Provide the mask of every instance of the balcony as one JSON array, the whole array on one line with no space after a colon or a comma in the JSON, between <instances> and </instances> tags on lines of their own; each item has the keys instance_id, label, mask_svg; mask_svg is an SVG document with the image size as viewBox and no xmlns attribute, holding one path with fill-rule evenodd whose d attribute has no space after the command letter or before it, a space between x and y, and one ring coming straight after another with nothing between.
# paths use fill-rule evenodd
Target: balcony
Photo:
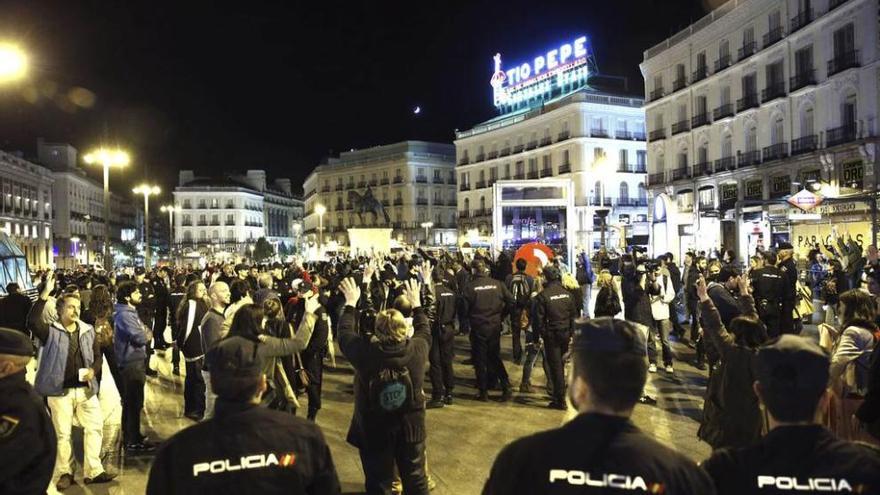
<instances>
[{"instance_id":1,"label":"balcony","mask_svg":"<svg viewBox=\"0 0 880 495\"><path fill-rule=\"evenodd\" d=\"M650 101L654 101L663 97L664 95L664 89L661 87L655 89L650 92L650 96L649 97Z\"/></svg>"},{"instance_id":2,"label":"balcony","mask_svg":"<svg viewBox=\"0 0 880 495\"><path fill-rule=\"evenodd\" d=\"M744 43L738 50L738 60L740 61L750 56L756 52L756 41L750 41L752 42Z\"/></svg>"},{"instance_id":3,"label":"balcony","mask_svg":"<svg viewBox=\"0 0 880 495\"><path fill-rule=\"evenodd\" d=\"M692 177L696 177L707 176L712 174L712 163L707 161L695 164L692 169Z\"/></svg>"},{"instance_id":4,"label":"balcony","mask_svg":"<svg viewBox=\"0 0 880 495\"><path fill-rule=\"evenodd\" d=\"M469 218L469 212L466 210L461 210L463 211L459 211L459 218L463 218L464 219Z\"/></svg>"},{"instance_id":5,"label":"balcony","mask_svg":"<svg viewBox=\"0 0 880 495\"><path fill-rule=\"evenodd\" d=\"M198 227L199 226L208 226L208 222L205 220L201 220L197 222Z\"/></svg>"},{"instance_id":6,"label":"balcony","mask_svg":"<svg viewBox=\"0 0 880 495\"><path fill-rule=\"evenodd\" d=\"M790 34L800 29L810 23L813 19L813 9L808 9L800 12L796 16L792 17L790 21Z\"/></svg>"},{"instance_id":7,"label":"balcony","mask_svg":"<svg viewBox=\"0 0 880 495\"><path fill-rule=\"evenodd\" d=\"M474 212L474 217L478 217L491 216L492 212L492 208L486 208L482 209L476 209Z\"/></svg>"},{"instance_id":8,"label":"balcony","mask_svg":"<svg viewBox=\"0 0 880 495\"><path fill-rule=\"evenodd\" d=\"M523 173L518 173L514 175L514 180L524 180L525 178L525 174Z\"/></svg>"},{"instance_id":9,"label":"balcony","mask_svg":"<svg viewBox=\"0 0 880 495\"><path fill-rule=\"evenodd\" d=\"M336 212L337 211L341 211L345 210L345 207L343 203L337 203L335 207Z\"/></svg>"},{"instance_id":10,"label":"balcony","mask_svg":"<svg viewBox=\"0 0 880 495\"><path fill-rule=\"evenodd\" d=\"M788 156L788 143L776 143L763 149L763 157L762 161L766 162L779 159L782 159Z\"/></svg>"},{"instance_id":11,"label":"balcony","mask_svg":"<svg viewBox=\"0 0 880 495\"><path fill-rule=\"evenodd\" d=\"M627 140L632 139L632 135L629 131L623 130L617 130L615 133L615 138L618 139L625 139Z\"/></svg>"},{"instance_id":12,"label":"balcony","mask_svg":"<svg viewBox=\"0 0 880 495\"><path fill-rule=\"evenodd\" d=\"M393 183L396 184L401 184L404 182L404 178L400 176L398 176L393 179Z\"/></svg>"},{"instance_id":13,"label":"balcony","mask_svg":"<svg viewBox=\"0 0 880 495\"><path fill-rule=\"evenodd\" d=\"M359 181L357 185L358 188L365 188L367 184L366 181Z\"/></svg>"},{"instance_id":14,"label":"balcony","mask_svg":"<svg viewBox=\"0 0 880 495\"><path fill-rule=\"evenodd\" d=\"M654 141L658 140L663 139L666 137L665 128L660 128L662 129L656 129L652 131L650 131L650 141Z\"/></svg>"},{"instance_id":15,"label":"balcony","mask_svg":"<svg viewBox=\"0 0 880 495\"><path fill-rule=\"evenodd\" d=\"M647 198L619 198L615 201L617 206L628 207L646 207L648 203Z\"/></svg>"},{"instance_id":16,"label":"balcony","mask_svg":"<svg viewBox=\"0 0 880 495\"><path fill-rule=\"evenodd\" d=\"M709 118L708 113L704 112L696 115L691 118L691 128L694 129L709 124Z\"/></svg>"},{"instance_id":17,"label":"balcony","mask_svg":"<svg viewBox=\"0 0 880 495\"><path fill-rule=\"evenodd\" d=\"M451 185L455 185L457 182L457 180L455 176L450 176L447 183Z\"/></svg>"},{"instance_id":18,"label":"balcony","mask_svg":"<svg viewBox=\"0 0 880 495\"><path fill-rule=\"evenodd\" d=\"M691 178L689 166L685 165L686 166L679 167L671 171L671 180L674 181L680 180L687 179Z\"/></svg>"},{"instance_id":19,"label":"balcony","mask_svg":"<svg viewBox=\"0 0 880 495\"><path fill-rule=\"evenodd\" d=\"M742 98L737 100L737 113L753 108L757 108L759 105L757 92L752 94L747 94Z\"/></svg>"},{"instance_id":20,"label":"balcony","mask_svg":"<svg viewBox=\"0 0 880 495\"><path fill-rule=\"evenodd\" d=\"M481 162L485 160L485 155L484 153L480 153L476 155L474 159L474 163L476 163Z\"/></svg>"},{"instance_id":21,"label":"balcony","mask_svg":"<svg viewBox=\"0 0 880 495\"><path fill-rule=\"evenodd\" d=\"M428 179L427 176L417 176L415 180L416 183L420 183L424 184L428 183Z\"/></svg>"},{"instance_id":22,"label":"balcony","mask_svg":"<svg viewBox=\"0 0 880 495\"><path fill-rule=\"evenodd\" d=\"M375 179L371 179L368 184L370 185L368 186L374 187L378 185L378 181Z\"/></svg>"},{"instance_id":23,"label":"balcony","mask_svg":"<svg viewBox=\"0 0 880 495\"><path fill-rule=\"evenodd\" d=\"M590 133L591 137L608 138L609 136L608 131L605 129L591 129Z\"/></svg>"},{"instance_id":24,"label":"balcony","mask_svg":"<svg viewBox=\"0 0 880 495\"><path fill-rule=\"evenodd\" d=\"M856 123L850 123L840 127L829 129L826 132L826 147L830 147L856 140Z\"/></svg>"},{"instance_id":25,"label":"balcony","mask_svg":"<svg viewBox=\"0 0 880 495\"><path fill-rule=\"evenodd\" d=\"M468 156L464 156L459 160L458 165L460 166L464 165L468 165L470 162L469 158Z\"/></svg>"},{"instance_id":26,"label":"balcony","mask_svg":"<svg viewBox=\"0 0 880 495\"><path fill-rule=\"evenodd\" d=\"M494 159L498 157L498 151L489 151L491 152L487 153L487 159L489 160Z\"/></svg>"},{"instance_id":27,"label":"balcony","mask_svg":"<svg viewBox=\"0 0 880 495\"><path fill-rule=\"evenodd\" d=\"M714 172L717 173L725 171L732 171L736 169L736 157L732 156L728 156L730 157L725 157L715 160L714 165Z\"/></svg>"},{"instance_id":28,"label":"balcony","mask_svg":"<svg viewBox=\"0 0 880 495\"><path fill-rule=\"evenodd\" d=\"M182 221L182 226L189 227L187 226L192 226L192 221L190 220L186 220Z\"/></svg>"},{"instance_id":29,"label":"balcony","mask_svg":"<svg viewBox=\"0 0 880 495\"><path fill-rule=\"evenodd\" d=\"M665 172L655 173L649 174L648 179L648 184L652 185L664 183L665 179Z\"/></svg>"},{"instance_id":30,"label":"balcony","mask_svg":"<svg viewBox=\"0 0 880 495\"><path fill-rule=\"evenodd\" d=\"M714 109L713 114L713 120L719 120L723 118L734 116L733 105L729 103L720 106Z\"/></svg>"},{"instance_id":31,"label":"balcony","mask_svg":"<svg viewBox=\"0 0 880 495\"><path fill-rule=\"evenodd\" d=\"M791 142L791 155L793 156L814 151L818 149L818 136L815 134L799 137Z\"/></svg>"},{"instance_id":32,"label":"balcony","mask_svg":"<svg viewBox=\"0 0 880 495\"><path fill-rule=\"evenodd\" d=\"M613 204L613 197L602 197L597 195L593 195L591 199L592 201L592 205L595 206L611 207Z\"/></svg>"},{"instance_id":33,"label":"balcony","mask_svg":"<svg viewBox=\"0 0 880 495\"><path fill-rule=\"evenodd\" d=\"M516 145L513 149L513 153L519 153L523 151L524 149L524 145L519 144L521 145Z\"/></svg>"},{"instance_id":34,"label":"balcony","mask_svg":"<svg viewBox=\"0 0 880 495\"><path fill-rule=\"evenodd\" d=\"M542 168L540 174L541 178L548 177L553 176L553 172L552 168Z\"/></svg>"},{"instance_id":35,"label":"balcony","mask_svg":"<svg viewBox=\"0 0 880 495\"><path fill-rule=\"evenodd\" d=\"M632 139L638 141L645 141L646 136L644 132L639 132L637 131L632 133Z\"/></svg>"},{"instance_id":36,"label":"balcony","mask_svg":"<svg viewBox=\"0 0 880 495\"><path fill-rule=\"evenodd\" d=\"M389 185L390 181L387 177L381 179L380 182L381 185Z\"/></svg>"},{"instance_id":37,"label":"balcony","mask_svg":"<svg viewBox=\"0 0 880 495\"><path fill-rule=\"evenodd\" d=\"M673 81L673 92L679 91L680 90L687 86L686 78L683 75Z\"/></svg>"},{"instance_id":38,"label":"balcony","mask_svg":"<svg viewBox=\"0 0 880 495\"><path fill-rule=\"evenodd\" d=\"M548 136L544 137L543 137L540 142L540 146L546 146L552 143L552 141L550 137Z\"/></svg>"},{"instance_id":39,"label":"balcony","mask_svg":"<svg viewBox=\"0 0 880 495\"><path fill-rule=\"evenodd\" d=\"M672 124L672 136L680 133L685 132L690 130L689 122L687 120L683 120Z\"/></svg>"},{"instance_id":40,"label":"balcony","mask_svg":"<svg viewBox=\"0 0 880 495\"><path fill-rule=\"evenodd\" d=\"M464 183L460 185L460 191L469 191L470 189L470 184L468 183Z\"/></svg>"},{"instance_id":41,"label":"balcony","mask_svg":"<svg viewBox=\"0 0 880 495\"><path fill-rule=\"evenodd\" d=\"M714 66L714 72L717 73L731 65L731 58L729 54L727 54L720 57L715 61Z\"/></svg>"},{"instance_id":42,"label":"balcony","mask_svg":"<svg viewBox=\"0 0 880 495\"><path fill-rule=\"evenodd\" d=\"M781 40L784 34L782 26L776 26L763 35L763 48L765 49L774 44L778 41Z\"/></svg>"},{"instance_id":43,"label":"balcony","mask_svg":"<svg viewBox=\"0 0 880 495\"><path fill-rule=\"evenodd\" d=\"M762 104L767 102L786 95L785 86L784 82L780 81L781 82L774 82L768 83L767 87L762 90L761 96Z\"/></svg>"},{"instance_id":44,"label":"balcony","mask_svg":"<svg viewBox=\"0 0 880 495\"><path fill-rule=\"evenodd\" d=\"M737 160L737 167L740 168L758 164L761 162L760 150L751 150L753 151L742 152L738 155Z\"/></svg>"},{"instance_id":45,"label":"balcony","mask_svg":"<svg viewBox=\"0 0 880 495\"><path fill-rule=\"evenodd\" d=\"M432 182L434 184L444 184L444 181L442 177L436 176L434 176Z\"/></svg>"},{"instance_id":46,"label":"balcony","mask_svg":"<svg viewBox=\"0 0 880 495\"><path fill-rule=\"evenodd\" d=\"M827 73L829 77L844 70L860 66L859 59L859 54L858 50L852 50L838 54L832 59L827 62Z\"/></svg>"},{"instance_id":47,"label":"balcony","mask_svg":"<svg viewBox=\"0 0 880 495\"><path fill-rule=\"evenodd\" d=\"M708 76L708 66L702 66L697 68L697 70L692 73L691 80L692 84L704 79Z\"/></svg>"},{"instance_id":48,"label":"balcony","mask_svg":"<svg viewBox=\"0 0 880 495\"><path fill-rule=\"evenodd\" d=\"M214 220L209 224L212 226L220 226L221 224L219 220Z\"/></svg>"},{"instance_id":49,"label":"balcony","mask_svg":"<svg viewBox=\"0 0 880 495\"><path fill-rule=\"evenodd\" d=\"M538 147L538 142L537 140L533 140L528 142L525 148L526 150L530 150L534 149Z\"/></svg>"},{"instance_id":50,"label":"balcony","mask_svg":"<svg viewBox=\"0 0 880 495\"><path fill-rule=\"evenodd\" d=\"M330 187L328 186L324 186L321 190L322 193L326 193L330 192ZM205 208L207 204L201 203L199 204L199 208Z\"/></svg>"},{"instance_id":51,"label":"balcony","mask_svg":"<svg viewBox=\"0 0 880 495\"><path fill-rule=\"evenodd\" d=\"M430 203L429 202L427 198L417 198L416 200L416 204L422 206L426 206Z\"/></svg>"},{"instance_id":52,"label":"balcony","mask_svg":"<svg viewBox=\"0 0 880 495\"><path fill-rule=\"evenodd\" d=\"M355 189L355 183L353 182L349 182L351 183L346 184L346 189L348 190Z\"/></svg>"},{"instance_id":53,"label":"balcony","mask_svg":"<svg viewBox=\"0 0 880 495\"><path fill-rule=\"evenodd\" d=\"M791 77L789 87L792 92L807 86L814 85L816 84L815 69L810 68L798 73Z\"/></svg>"},{"instance_id":54,"label":"balcony","mask_svg":"<svg viewBox=\"0 0 880 495\"><path fill-rule=\"evenodd\" d=\"M395 198L393 202L393 205L396 206L402 206L403 204L403 199L401 198Z\"/></svg>"},{"instance_id":55,"label":"balcony","mask_svg":"<svg viewBox=\"0 0 880 495\"><path fill-rule=\"evenodd\" d=\"M563 131L559 133L557 137L557 141L563 141L569 139L570 135L570 131Z\"/></svg>"},{"instance_id":56,"label":"balcony","mask_svg":"<svg viewBox=\"0 0 880 495\"><path fill-rule=\"evenodd\" d=\"M529 179L538 179L539 175L537 170L532 170L534 171L529 171L527 177Z\"/></svg>"},{"instance_id":57,"label":"balcony","mask_svg":"<svg viewBox=\"0 0 880 495\"><path fill-rule=\"evenodd\" d=\"M503 157L505 156L509 156L511 152L511 148L507 147L500 150L499 156Z\"/></svg>"},{"instance_id":58,"label":"balcony","mask_svg":"<svg viewBox=\"0 0 880 495\"><path fill-rule=\"evenodd\" d=\"M475 189L482 189L486 187L486 182L483 180L479 181L478 180L475 184Z\"/></svg>"},{"instance_id":59,"label":"balcony","mask_svg":"<svg viewBox=\"0 0 880 495\"><path fill-rule=\"evenodd\" d=\"M619 173L646 173L646 166L643 164L619 164L617 171Z\"/></svg>"},{"instance_id":60,"label":"balcony","mask_svg":"<svg viewBox=\"0 0 880 495\"><path fill-rule=\"evenodd\" d=\"M571 172L571 168L570 164L561 164L559 167L559 174L569 173Z\"/></svg>"}]
</instances>

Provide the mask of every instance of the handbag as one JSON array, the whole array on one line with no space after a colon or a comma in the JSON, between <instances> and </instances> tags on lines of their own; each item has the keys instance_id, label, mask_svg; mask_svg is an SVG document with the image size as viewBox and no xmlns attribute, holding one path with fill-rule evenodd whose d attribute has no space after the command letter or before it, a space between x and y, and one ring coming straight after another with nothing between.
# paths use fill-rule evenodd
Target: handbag
<instances>
[{"instance_id":1,"label":"handbag","mask_svg":"<svg viewBox=\"0 0 880 495\"><path fill-rule=\"evenodd\" d=\"M295 373L298 379L303 387L307 387L310 383L307 370L304 368L301 357L298 351L295 355Z\"/></svg>"}]
</instances>

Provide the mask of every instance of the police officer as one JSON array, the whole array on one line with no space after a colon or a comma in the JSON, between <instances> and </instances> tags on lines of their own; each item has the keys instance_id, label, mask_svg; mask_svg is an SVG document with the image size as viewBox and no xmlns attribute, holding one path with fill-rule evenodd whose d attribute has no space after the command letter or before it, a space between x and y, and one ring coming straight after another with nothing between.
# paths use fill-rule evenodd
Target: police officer
<instances>
[{"instance_id":1,"label":"police officer","mask_svg":"<svg viewBox=\"0 0 880 495\"><path fill-rule=\"evenodd\" d=\"M657 493L713 495L715 491L708 475L687 458L663 445L639 430L629 419L641 395L647 378L646 333L639 325L623 320L603 318L576 321L572 350L573 372L568 391L569 398L579 414L561 427L517 440L503 449L496 459L483 490L484 495L503 494L612 493Z\"/></svg>"},{"instance_id":2,"label":"police officer","mask_svg":"<svg viewBox=\"0 0 880 495\"><path fill-rule=\"evenodd\" d=\"M330 451L318 426L314 423L292 415L258 406L262 395L268 388L256 342L240 336L231 336L220 341L206 354L211 371L211 386L217 397L214 417L181 431L167 441L159 451L151 468L147 488L147 494L250 493L306 493L335 494L341 491Z\"/></svg>"},{"instance_id":3,"label":"police officer","mask_svg":"<svg viewBox=\"0 0 880 495\"><path fill-rule=\"evenodd\" d=\"M796 304L796 285L798 278L797 268L793 256L793 246L787 242L782 242L777 247L778 264L783 280L781 303L780 328L780 333L799 333L799 328L796 327L793 314Z\"/></svg>"},{"instance_id":4,"label":"police officer","mask_svg":"<svg viewBox=\"0 0 880 495\"><path fill-rule=\"evenodd\" d=\"M769 416L769 433L751 447L719 450L703 464L713 479L720 494L758 494L807 492L880 493L880 457L875 450L839 439L815 421L828 405L829 358L823 350L808 339L791 335L783 335L758 351L755 361L756 380L753 387L758 399Z\"/></svg>"},{"instance_id":5,"label":"police officer","mask_svg":"<svg viewBox=\"0 0 880 495\"><path fill-rule=\"evenodd\" d=\"M456 311L457 307L457 293L452 289L454 282L448 274L437 265L434 270L435 317L431 324L432 332L432 343L429 354L429 375L432 386L432 398L425 406L429 408L439 408L453 403L452 395L454 384L453 364Z\"/></svg>"},{"instance_id":6,"label":"police officer","mask_svg":"<svg viewBox=\"0 0 880 495\"><path fill-rule=\"evenodd\" d=\"M758 313L767 330L770 337L775 337L779 335L780 318L782 302L781 298L784 281L780 269L776 266L777 258L773 252L764 253L762 266L750 271L750 276L754 290L753 295Z\"/></svg>"},{"instance_id":7,"label":"police officer","mask_svg":"<svg viewBox=\"0 0 880 495\"><path fill-rule=\"evenodd\" d=\"M0 493L6 495L44 493L52 478L57 448L56 434L42 399L25 379L25 369L34 354L33 344L22 332L7 328L0 328Z\"/></svg>"},{"instance_id":8,"label":"police officer","mask_svg":"<svg viewBox=\"0 0 880 495\"><path fill-rule=\"evenodd\" d=\"M140 319L148 329L153 329L156 302L156 298L154 286L150 280L146 278L146 272L144 267L136 267L134 281L141 294L141 302L137 307L137 313ZM153 345L148 344L146 347L145 372L146 376L157 376L159 372L149 367L149 361L150 357L153 353ZM159 340L154 336L153 341L157 348L161 346Z\"/></svg>"},{"instance_id":9,"label":"police officer","mask_svg":"<svg viewBox=\"0 0 880 495\"><path fill-rule=\"evenodd\" d=\"M500 340L503 315L515 304L512 295L502 283L490 277L487 265L481 258L472 262L473 279L464 291L464 302L465 314L469 316L473 360L478 390L476 401L488 401L488 374L497 377L502 387L502 400L507 401L512 397L509 378L500 357Z\"/></svg>"},{"instance_id":10,"label":"police officer","mask_svg":"<svg viewBox=\"0 0 880 495\"><path fill-rule=\"evenodd\" d=\"M552 399L548 406L553 409L566 410L564 398L565 390L563 357L568 351L573 328L573 321L577 316L577 307L569 291L561 285L561 274L558 268L552 265L543 268L544 288L535 298L535 312L536 316L533 327L537 337L543 339L545 346L545 355L550 373L549 379L552 383Z\"/></svg>"}]
</instances>

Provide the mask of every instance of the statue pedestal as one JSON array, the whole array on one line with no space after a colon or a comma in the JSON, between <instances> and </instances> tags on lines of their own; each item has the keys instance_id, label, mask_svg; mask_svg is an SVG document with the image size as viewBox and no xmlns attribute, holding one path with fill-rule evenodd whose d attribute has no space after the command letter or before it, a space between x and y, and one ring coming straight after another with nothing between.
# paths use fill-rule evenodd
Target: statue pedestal
<instances>
[{"instance_id":1,"label":"statue pedestal","mask_svg":"<svg viewBox=\"0 0 880 495\"><path fill-rule=\"evenodd\" d=\"M348 234L351 254L356 255L368 255L374 253L389 253L391 250L391 242L392 228L348 228Z\"/></svg>"}]
</instances>

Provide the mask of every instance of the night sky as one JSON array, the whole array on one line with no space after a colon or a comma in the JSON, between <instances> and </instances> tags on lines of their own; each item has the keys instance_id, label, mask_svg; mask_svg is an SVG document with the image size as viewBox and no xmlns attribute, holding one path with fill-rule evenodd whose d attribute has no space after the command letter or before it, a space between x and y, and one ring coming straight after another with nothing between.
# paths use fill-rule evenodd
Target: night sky
<instances>
[{"instance_id":1,"label":"night sky","mask_svg":"<svg viewBox=\"0 0 880 495\"><path fill-rule=\"evenodd\" d=\"M545 1L339 2L266 2L8 1L0 2L0 39L17 41L31 56L32 69L28 81L0 89L0 148L34 155L37 137L71 143L83 152L97 143L117 143L133 152L133 166L111 180L113 189L123 192L128 185L146 178L168 189L176 184L178 169L192 168L203 174L263 167L272 176L292 177L297 191L309 171L328 153L410 139L452 141L455 129L465 129L494 116L489 81L494 53L500 52L508 64L529 59L581 34L589 35L600 72L628 77L630 93L643 95L643 82L638 67L644 50L706 14L708 0L584 0L559 4ZM411 111L418 105L422 109L418 117Z\"/></svg>"}]
</instances>

